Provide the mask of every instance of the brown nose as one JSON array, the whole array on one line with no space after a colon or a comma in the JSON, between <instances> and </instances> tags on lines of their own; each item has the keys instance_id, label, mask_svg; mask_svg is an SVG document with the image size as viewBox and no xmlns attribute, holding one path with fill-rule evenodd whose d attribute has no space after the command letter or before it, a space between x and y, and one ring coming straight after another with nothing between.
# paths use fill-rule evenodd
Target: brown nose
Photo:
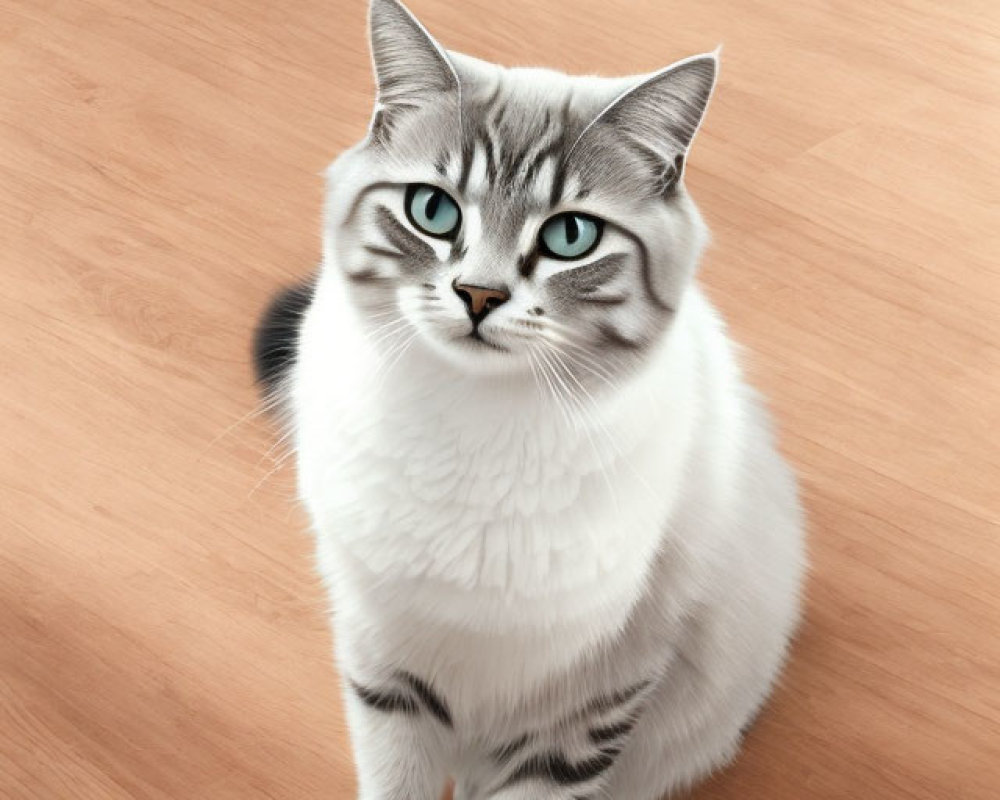
<instances>
[{"instance_id":1,"label":"brown nose","mask_svg":"<svg viewBox=\"0 0 1000 800\"><path fill-rule=\"evenodd\" d=\"M510 294L506 290L475 286L459 283L456 278L452 285L453 289L465 304L469 315L473 322L478 324L490 311L506 302L510 299Z\"/></svg>"}]
</instances>

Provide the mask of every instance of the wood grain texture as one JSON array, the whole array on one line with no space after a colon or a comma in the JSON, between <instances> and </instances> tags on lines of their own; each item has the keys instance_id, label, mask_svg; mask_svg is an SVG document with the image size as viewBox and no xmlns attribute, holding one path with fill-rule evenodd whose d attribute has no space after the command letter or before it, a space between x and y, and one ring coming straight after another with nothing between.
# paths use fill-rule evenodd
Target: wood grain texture
<instances>
[{"instance_id":1,"label":"wood grain texture","mask_svg":"<svg viewBox=\"0 0 1000 800\"><path fill-rule=\"evenodd\" d=\"M267 422L255 416L247 349L254 318L276 286L310 270L319 252L320 169L363 133L372 97L361 0L72 0L1 0L0 5L0 700L0 796L13 800L119 798L350 799L354 785L319 585L302 516L292 507L293 476ZM809 513L813 564L806 622L787 674L736 765L694 793L696 800L842 798L986 800L1000 796L1000 6L992 0L771 1L414 0L413 7L446 45L498 61L613 74L651 69L724 42L722 83L693 154L688 181L716 235L702 277L748 351L745 361L778 414L784 448L801 473Z\"/></svg>"}]
</instances>

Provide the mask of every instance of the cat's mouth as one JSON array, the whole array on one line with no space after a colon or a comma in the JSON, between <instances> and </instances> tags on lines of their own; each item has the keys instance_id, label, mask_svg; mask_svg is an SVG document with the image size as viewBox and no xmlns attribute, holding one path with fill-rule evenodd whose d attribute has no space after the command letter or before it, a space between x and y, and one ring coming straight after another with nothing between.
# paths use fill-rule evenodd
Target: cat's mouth
<instances>
[{"instance_id":1,"label":"cat's mouth","mask_svg":"<svg viewBox=\"0 0 1000 800\"><path fill-rule=\"evenodd\" d=\"M477 349L487 348L496 351L505 353L509 352L508 348L502 346L485 338L479 330L477 325L467 335L461 338L463 342Z\"/></svg>"}]
</instances>

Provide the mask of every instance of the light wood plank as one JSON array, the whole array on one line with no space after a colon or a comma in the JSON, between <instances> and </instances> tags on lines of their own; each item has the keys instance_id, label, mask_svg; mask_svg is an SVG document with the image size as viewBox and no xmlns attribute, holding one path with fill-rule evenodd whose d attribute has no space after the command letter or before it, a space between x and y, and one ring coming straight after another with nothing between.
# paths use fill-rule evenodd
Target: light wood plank
<instances>
[{"instance_id":1,"label":"light wood plank","mask_svg":"<svg viewBox=\"0 0 1000 800\"><path fill-rule=\"evenodd\" d=\"M274 287L308 271L317 260L322 167L363 132L372 98L362 2L308 0L274 4L234 0L8 0L0 3L0 556L0 794L6 798L349 798L354 786L321 591L289 469L269 422L253 415L247 345L255 316ZM446 45L504 62L613 74L651 69L688 54L725 44L721 86L693 157L689 181L716 235L701 276L748 351L748 367L777 410L785 449L801 472L809 512L813 563L806 622L787 674L736 765L694 793L699 800L834 798L996 798L1000 774L1000 207L1000 6L990 0L872 0L866 3L637 0L632 3L414 0L413 8Z\"/></svg>"}]
</instances>

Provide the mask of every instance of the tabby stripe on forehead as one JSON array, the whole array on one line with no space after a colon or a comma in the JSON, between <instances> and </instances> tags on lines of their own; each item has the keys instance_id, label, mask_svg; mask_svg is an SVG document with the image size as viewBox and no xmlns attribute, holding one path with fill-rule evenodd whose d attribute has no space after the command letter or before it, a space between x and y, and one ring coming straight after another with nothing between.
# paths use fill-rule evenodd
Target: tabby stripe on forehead
<instances>
[{"instance_id":1,"label":"tabby stripe on forehead","mask_svg":"<svg viewBox=\"0 0 1000 800\"><path fill-rule=\"evenodd\" d=\"M506 105L498 100L502 86L502 80L498 78L491 94L484 103L479 112L480 119L485 119L485 123L477 132L477 136L481 138L487 151L488 165L491 160L493 166L493 177L491 181L495 179L498 154L498 142L503 139L498 126L506 113Z\"/></svg>"},{"instance_id":2,"label":"tabby stripe on forehead","mask_svg":"<svg viewBox=\"0 0 1000 800\"><path fill-rule=\"evenodd\" d=\"M527 171L527 166L534 162L537 154L547 148L558 134L556 131L552 136L545 136L549 131L552 119L550 110L544 109L543 131L526 142L523 148L518 151L506 147L501 153L501 160L500 169L504 182L519 183L523 186L527 186L523 173ZM538 138L543 139L539 144Z\"/></svg>"},{"instance_id":3,"label":"tabby stripe on forehead","mask_svg":"<svg viewBox=\"0 0 1000 800\"><path fill-rule=\"evenodd\" d=\"M546 112L546 128L551 128L552 135L538 152L533 156L525 171L523 182L524 186L529 186L548 158L552 158L554 162L553 182L550 191L550 205L555 206L561 198L565 178L564 159L570 144L570 108L571 98L567 98L560 110L559 121L553 126L550 113Z\"/></svg>"},{"instance_id":4,"label":"tabby stripe on forehead","mask_svg":"<svg viewBox=\"0 0 1000 800\"><path fill-rule=\"evenodd\" d=\"M463 141L461 153L461 170L459 180L457 186L460 192L464 192L467 187L474 155L474 142Z\"/></svg>"},{"instance_id":5,"label":"tabby stripe on forehead","mask_svg":"<svg viewBox=\"0 0 1000 800\"><path fill-rule=\"evenodd\" d=\"M493 112L488 118L488 127L490 131L498 140L502 141L503 137L500 130L500 126L507 112L508 108L505 103L496 103ZM494 95L490 102L493 103L496 99ZM499 93L499 84L497 93Z\"/></svg>"},{"instance_id":6,"label":"tabby stripe on forehead","mask_svg":"<svg viewBox=\"0 0 1000 800\"><path fill-rule=\"evenodd\" d=\"M476 139L482 146L486 162L486 177L488 185L491 187L495 184L497 175L496 154L496 150L495 143L488 131L482 128L477 128L476 135Z\"/></svg>"},{"instance_id":7,"label":"tabby stripe on forehead","mask_svg":"<svg viewBox=\"0 0 1000 800\"><path fill-rule=\"evenodd\" d=\"M527 152L531 146L530 142L521 152L515 152L508 142L500 151L500 162L499 166L502 181L506 183L513 182L513 178L517 167L523 160Z\"/></svg>"},{"instance_id":8,"label":"tabby stripe on forehead","mask_svg":"<svg viewBox=\"0 0 1000 800\"><path fill-rule=\"evenodd\" d=\"M566 177L566 158L569 154L566 150L566 144L572 150L572 146L568 141L570 122L570 98L567 98L561 112L563 158L557 161L550 194L550 205L554 207L561 201Z\"/></svg>"},{"instance_id":9,"label":"tabby stripe on forehead","mask_svg":"<svg viewBox=\"0 0 1000 800\"><path fill-rule=\"evenodd\" d=\"M410 716L417 714L419 710L416 702L410 697L396 690L378 690L363 686L351 680L351 688L363 703L376 710L386 713L400 713Z\"/></svg>"},{"instance_id":10,"label":"tabby stripe on forehead","mask_svg":"<svg viewBox=\"0 0 1000 800\"><path fill-rule=\"evenodd\" d=\"M559 130L552 127L552 114L547 108L544 112L543 132L547 135L532 151L530 142L514 165L514 169L520 169L522 174L519 183L525 187L529 186L535 172L540 166L541 161L549 154L554 146L560 139Z\"/></svg>"},{"instance_id":11,"label":"tabby stripe on forehead","mask_svg":"<svg viewBox=\"0 0 1000 800\"><path fill-rule=\"evenodd\" d=\"M502 86L502 78L498 75L496 81L488 98L484 102L480 113L481 117L487 115L493 108L500 94Z\"/></svg>"},{"instance_id":12,"label":"tabby stripe on forehead","mask_svg":"<svg viewBox=\"0 0 1000 800\"><path fill-rule=\"evenodd\" d=\"M443 150L438 156L435 162L435 169L439 175L444 176L447 174L447 168L450 161L450 154L447 150Z\"/></svg>"},{"instance_id":13,"label":"tabby stripe on forehead","mask_svg":"<svg viewBox=\"0 0 1000 800\"><path fill-rule=\"evenodd\" d=\"M408 685L431 714L447 727L453 727L451 713L444 699L437 695L430 685L413 674L401 670L397 675L398 679Z\"/></svg>"},{"instance_id":14,"label":"tabby stripe on forehead","mask_svg":"<svg viewBox=\"0 0 1000 800\"><path fill-rule=\"evenodd\" d=\"M536 175L541 169L547 159L552 158L555 162L555 170L553 176L553 187L550 193L550 204L555 205L561 197L562 183L564 179L563 160L560 156L565 156L569 145L570 125L570 98L567 99L561 108L558 122L554 123L550 112L546 109L544 127L551 134L531 156L525 155L524 160L526 164L521 184L528 187Z\"/></svg>"}]
</instances>

